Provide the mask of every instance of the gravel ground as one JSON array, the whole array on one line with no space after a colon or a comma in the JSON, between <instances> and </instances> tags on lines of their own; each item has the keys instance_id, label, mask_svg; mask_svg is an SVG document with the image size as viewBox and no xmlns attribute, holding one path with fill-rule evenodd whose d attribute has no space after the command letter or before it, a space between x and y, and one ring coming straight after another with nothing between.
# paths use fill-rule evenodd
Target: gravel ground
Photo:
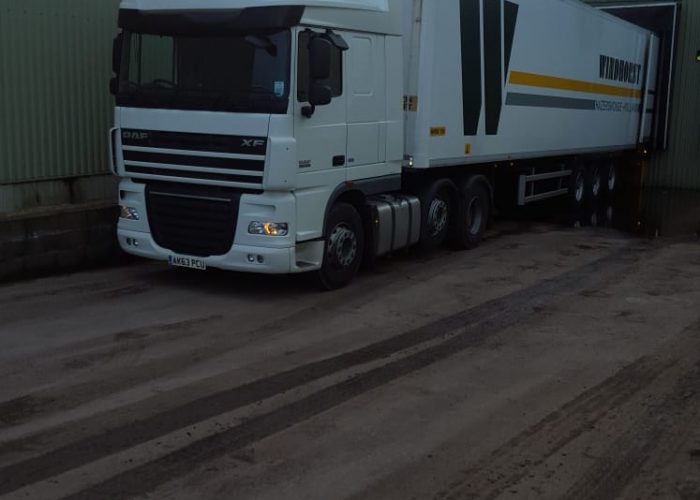
<instances>
[{"instance_id":1,"label":"gravel ground","mask_svg":"<svg viewBox=\"0 0 700 500\"><path fill-rule=\"evenodd\" d=\"M335 293L318 293L301 277L267 277L215 272L183 272L148 262L0 287L0 498L306 499L609 498L700 498L700 248L696 240L640 240L609 229L569 229L541 224L499 223L483 246L471 252L416 255L410 252L385 261L351 287Z\"/></svg>"}]
</instances>

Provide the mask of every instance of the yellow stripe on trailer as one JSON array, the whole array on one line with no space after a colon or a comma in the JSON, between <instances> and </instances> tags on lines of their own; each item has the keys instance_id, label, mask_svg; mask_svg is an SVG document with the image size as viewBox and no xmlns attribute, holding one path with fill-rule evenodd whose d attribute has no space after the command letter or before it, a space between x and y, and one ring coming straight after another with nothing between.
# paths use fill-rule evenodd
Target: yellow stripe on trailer
<instances>
[{"instance_id":1,"label":"yellow stripe on trailer","mask_svg":"<svg viewBox=\"0 0 700 500\"><path fill-rule=\"evenodd\" d=\"M570 79L549 76L523 72L511 71L510 84L534 87L578 92L632 98L641 99L643 94L641 90Z\"/></svg>"}]
</instances>

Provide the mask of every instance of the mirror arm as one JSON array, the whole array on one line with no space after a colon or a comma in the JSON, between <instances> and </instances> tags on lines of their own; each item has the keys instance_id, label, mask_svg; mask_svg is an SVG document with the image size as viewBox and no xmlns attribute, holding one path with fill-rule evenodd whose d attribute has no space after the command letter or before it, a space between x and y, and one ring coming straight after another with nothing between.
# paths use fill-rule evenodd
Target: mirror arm
<instances>
[{"instance_id":1,"label":"mirror arm","mask_svg":"<svg viewBox=\"0 0 700 500\"><path fill-rule=\"evenodd\" d=\"M315 114L316 106L312 104L312 105L302 107L302 111L301 109L302 115L306 118L310 118Z\"/></svg>"},{"instance_id":2,"label":"mirror arm","mask_svg":"<svg viewBox=\"0 0 700 500\"><path fill-rule=\"evenodd\" d=\"M338 49L343 52L349 50L349 46L345 40L342 36L334 32L330 29L327 29L324 35L324 37L332 43L334 47Z\"/></svg>"}]
</instances>

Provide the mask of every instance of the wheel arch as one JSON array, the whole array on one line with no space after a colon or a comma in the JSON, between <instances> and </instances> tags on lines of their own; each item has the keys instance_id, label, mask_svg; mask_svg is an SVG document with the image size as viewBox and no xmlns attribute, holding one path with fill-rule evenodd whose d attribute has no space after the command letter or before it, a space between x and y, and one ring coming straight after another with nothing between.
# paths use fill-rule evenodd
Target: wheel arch
<instances>
[{"instance_id":1,"label":"wheel arch","mask_svg":"<svg viewBox=\"0 0 700 500\"><path fill-rule=\"evenodd\" d=\"M354 207L358 212L364 221L365 218L363 214L367 198L364 192L356 188L348 186L344 183L336 188L331 195L326 205L324 217L323 230L324 238L327 233L329 216L333 207L339 203L346 203Z\"/></svg>"},{"instance_id":2,"label":"wheel arch","mask_svg":"<svg viewBox=\"0 0 700 500\"><path fill-rule=\"evenodd\" d=\"M366 202L369 196L400 191L402 186L401 174L351 182L353 181L349 181L339 184L332 192L326 205L324 217L323 230L324 238L328 228L328 220L331 209L338 203L344 202L353 206L359 213L364 223L366 223L369 217L369 213Z\"/></svg>"}]
</instances>

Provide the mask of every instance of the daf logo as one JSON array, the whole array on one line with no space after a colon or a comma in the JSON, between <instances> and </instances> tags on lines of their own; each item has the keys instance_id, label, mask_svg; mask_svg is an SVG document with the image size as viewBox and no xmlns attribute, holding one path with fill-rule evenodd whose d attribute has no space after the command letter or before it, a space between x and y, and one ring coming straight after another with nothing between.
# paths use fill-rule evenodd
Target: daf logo
<instances>
[{"instance_id":1,"label":"daf logo","mask_svg":"<svg viewBox=\"0 0 700 500\"><path fill-rule=\"evenodd\" d=\"M123 139L130 140L139 140L141 141L149 139L150 134L148 132L128 131L123 131L122 135Z\"/></svg>"},{"instance_id":2,"label":"daf logo","mask_svg":"<svg viewBox=\"0 0 700 500\"><path fill-rule=\"evenodd\" d=\"M247 139L243 139L242 146L244 147L253 148L257 148L262 147L265 145L265 141L263 140Z\"/></svg>"}]
</instances>

